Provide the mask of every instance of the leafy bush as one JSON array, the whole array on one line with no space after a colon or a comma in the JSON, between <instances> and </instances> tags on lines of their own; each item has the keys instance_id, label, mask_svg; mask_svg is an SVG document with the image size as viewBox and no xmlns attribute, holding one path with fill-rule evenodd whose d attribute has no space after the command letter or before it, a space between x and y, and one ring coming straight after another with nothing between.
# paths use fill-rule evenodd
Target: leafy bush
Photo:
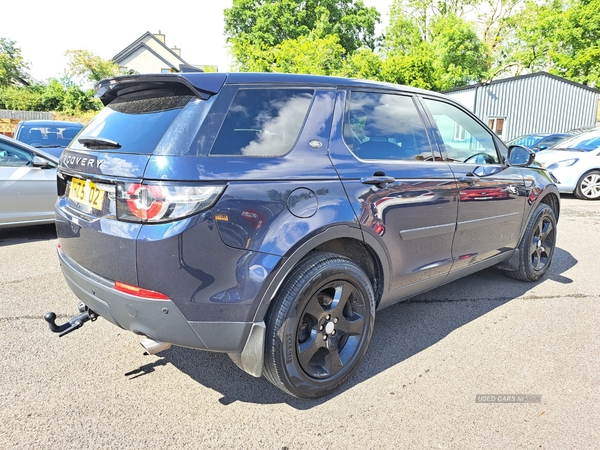
<instances>
[{"instance_id":1,"label":"leafy bush","mask_svg":"<svg viewBox=\"0 0 600 450\"><path fill-rule=\"evenodd\" d=\"M0 109L20 110L29 111L55 111L70 114L89 111L98 111L102 107L101 103L94 95L94 91L90 89L85 91L78 86L68 81L68 79L60 81L55 79L50 79L47 84L36 84L24 87L11 85L11 86L0 87Z\"/></svg>"}]
</instances>

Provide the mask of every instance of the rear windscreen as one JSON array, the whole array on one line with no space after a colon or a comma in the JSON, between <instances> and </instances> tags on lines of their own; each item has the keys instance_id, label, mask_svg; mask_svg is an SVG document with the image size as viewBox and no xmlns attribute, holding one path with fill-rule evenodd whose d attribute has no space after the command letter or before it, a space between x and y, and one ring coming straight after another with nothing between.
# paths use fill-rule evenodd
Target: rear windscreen
<instances>
[{"instance_id":1,"label":"rear windscreen","mask_svg":"<svg viewBox=\"0 0 600 450\"><path fill-rule=\"evenodd\" d=\"M121 153L152 154L161 146L161 141L168 135L167 131L177 123L177 119L185 110L199 110L206 102L190 95L157 95L153 92L145 97L138 93L133 99L126 96L117 98L101 111L79 136L79 138L93 138L109 140L118 144L119 148L107 148L102 151L115 151ZM162 150L162 154L177 154L185 153L189 147L189 142L185 150L177 149ZM76 139L69 148L85 151L86 147ZM194 126L193 122L183 124L184 129ZM177 141L169 138L169 145L177 145Z\"/></svg>"}]
</instances>

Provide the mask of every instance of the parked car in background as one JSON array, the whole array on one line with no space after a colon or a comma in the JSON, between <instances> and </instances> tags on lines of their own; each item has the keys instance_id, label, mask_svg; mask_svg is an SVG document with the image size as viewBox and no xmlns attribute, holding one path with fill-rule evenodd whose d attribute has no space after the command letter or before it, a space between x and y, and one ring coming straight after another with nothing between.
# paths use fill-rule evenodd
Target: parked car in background
<instances>
[{"instance_id":1,"label":"parked car in background","mask_svg":"<svg viewBox=\"0 0 600 450\"><path fill-rule=\"evenodd\" d=\"M518 137L508 142L506 146L521 145L532 149L536 152L553 146L566 138L570 137L574 133L556 133L552 134L542 133L538 133L534 134L529 134Z\"/></svg>"},{"instance_id":2,"label":"parked car in background","mask_svg":"<svg viewBox=\"0 0 600 450\"><path fill-rule=\"evenodd\" d=\"M558 188L561 193L573 194L580 199L591 200L600 200L600 128L596 128L589 131L581 133L563 141L551 148L538 152L535 159L544 165L549 172L559 181Z\"/></svg>"},{"instance_id":3,"label":"parked car in background","mask_svg":"<svg viewBox=\"0 0 600 450\"><path fill-rule=\"evenodd\" d=\"M43 151L0 134L0 228L47 223L54 223L54 205L57 199L56 167L59 159Z\"/></svg>"},{"instance_id":4,"label":"parked car in background","mask_svg":"<svg viewBox=\"0 0 600 450\"><path fill-rule=\"evenodd\" d=\"M52 155L59 157L64 149L79 132L83 128L83 124L75 122L46 120L29 120L25 121L21 121L17 126L14 137L18 140L26 143L33 147L39 148Z\"/></svg>"},{"instance_id":5,"label":"parked car in background","mask_svg":"<svg viewBox=\"0 0 600 450\"><path fill-rule=\"evenodd\" d=\"M254 376L264 376L275 386L297 397L317 397L334 391L357 370L371 339L377 310L496 264L514 278L533 282L546 275L554 253L560 202L558 190L544 169L534 165L535 152L521 146L508 150L498 137L467 109L442 94L392 84L308 75L240 73L187 73L125 76L102 81L96 89L105 107L64 151L58 169L57 233L61 266L68 284L81 302L79 315L59 326L52 311L45 316L51 330L63 335L100 316L124 329L147 337L141 343L151 355L175 345L227 353L242 370Z\"/></svg>"},{"instance_id":6,"label":"parked car in background","mask_svg":"<svg viewBox=\"0 0 600 450\"><path fill-rule=\"evenodd\" d=\"M581 126L583 127L578 127L567 131L568 134L574 135L589 131L593 130L596 127L594 126Z\"/></svg>"}]
</instances>

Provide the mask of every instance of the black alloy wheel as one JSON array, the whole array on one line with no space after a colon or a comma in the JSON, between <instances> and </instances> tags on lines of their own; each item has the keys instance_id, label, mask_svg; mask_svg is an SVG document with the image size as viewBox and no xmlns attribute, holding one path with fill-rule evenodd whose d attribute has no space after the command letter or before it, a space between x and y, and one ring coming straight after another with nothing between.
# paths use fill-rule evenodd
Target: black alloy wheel
<instances>
[{"instance_id":1,"label":"black alloy wheel","mask_svg":"<svg viewBox=\"0 0 600 450\"><path fill-rule=\"evenodd\" d=\"M265 359L265 375L268 380L284 391L301 398L317 397L328 393L342 384L354 373L364 356L371 338L374 322L375 304L373 290L366 273L353 261L335 254L318 252L310 255L293 271L271 311L267 326L267 349Z\"/></svg>"},{"instance_id":2,"label":"black alloy wheel","mask_svg":"<svg viewBox=\"0 0 600 450\"><path fill-rule=\"evenodd\" d=\"M519 247L519 269L507 272L508 276L525 281L537 281L545 275L551 264L556 244L556 219L553 210L546 204L539 204L529 222Z\"/></svg>"}]
</instances>

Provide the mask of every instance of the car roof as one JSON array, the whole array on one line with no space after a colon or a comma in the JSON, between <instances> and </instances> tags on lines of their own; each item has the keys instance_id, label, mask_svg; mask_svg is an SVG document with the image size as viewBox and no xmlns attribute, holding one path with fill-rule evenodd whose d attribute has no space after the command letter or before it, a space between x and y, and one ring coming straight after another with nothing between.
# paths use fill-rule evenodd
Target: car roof
<instances>
[{"instance_id":1,"label":"car roof","mask_svg":"<svg viewBox=\"0 0 600 450\"><path fill-rule=\"evenodd\" d=\"M372 88L399 90L399 91L432 95L447 98L445 95L426 90L413 87L386 82L350 78L319 75L298 74L276 73L232 73L226 73L226 84L238 84L250 83L254 84L267 83L304 84L331 86L362 88ZM202 73L184 73L183 75L192 81Z\"/></svg>"},{"instance_id":2,"label":"car roof","mask_svg":"<svg viewBox=\"0 0 600 450\"><path fill-rule=\"evenodd\" d=\"M37 154L58 164L59 159L55 156L35 147L31 146L30 145L12 138L5 135L0 134L0 141L3 141L9 144Z\"/></svg>"},{"instance_id":3,"label":"car roof","mask_svg":"<svg viewBox=\"0 0 600 450\"><path fill-rule=\"evenodd\" d=\"M67 121L47 120L26 120L19 122L19 126L75 126L77 125L83 127L82 123L76 122Z\"/></svg>"},{"instance_id":4,"label":"car roof","mask_svg":"<svg viewBox=\"0 0 600 450\"><path fill-rule=\"evenodd\" d=\"M303 85L331 87L343 87L377 89L394 90L401 92L434 96L448 100L446 95L422 89L385 82L319 75L272 73L259 73L215 72L211 73L199 72L188 72L172 74L136 74L104 79L97 83L95 87L98 96L105 105L111 102L115 97L119 95L119 91L136 84L175 85L185 85L197 94L204 98L217 93L224 84L272 84Z\"/></svg>"},{"instance_id":5,"label":"car roof","mask_svg":"<svg viewBox=\"0 0 600 450\"><path fill-rule=\"evenodd\" d=\"M380 81L368 80L320 75L276 73L232 73L225 73L227 77L226 84L247 83L268 83L277 82L295 84L307 83L315 85L363 87L382 87L390 89L428 93L431 92L422 89ZM184 73L183 76L192 80L202 74L198 73Z\"/></svg>"}]
</instances>

